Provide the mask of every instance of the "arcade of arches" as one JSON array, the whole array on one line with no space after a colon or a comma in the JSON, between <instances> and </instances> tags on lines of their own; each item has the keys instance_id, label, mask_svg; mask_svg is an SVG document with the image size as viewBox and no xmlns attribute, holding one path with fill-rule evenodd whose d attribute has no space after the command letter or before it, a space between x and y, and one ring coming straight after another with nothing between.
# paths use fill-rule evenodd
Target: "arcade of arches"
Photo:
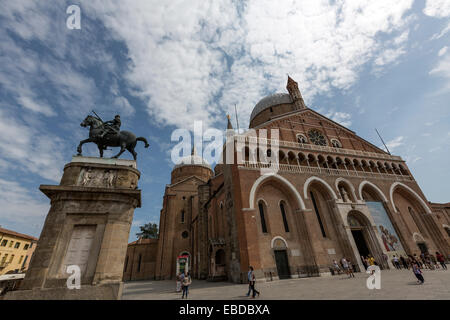
<instances>
[{"instance_id":1,"label":"arcade of arches","mask_svg":"<svg viewBox=\"0 0 450 320\"><path fill-rule=\"evenodd\" d=\"M144 245L151 246L152 250L139 250L133 245L129 245L127 263L124 267L125 279L142 279L142 271L133 270L138 264L134 252L141 254L141 270L145 270L145 279L174 279L181 270L188 270L194 278L238 282L246 282L248 267L253 266L258 279L269 280L329 274L332 261L347 257L358 271L364 271L360 256L372 255L382 269L392 268L392 255L399 255L442 252L447 258L450 254L450 204L437 204L428 202L404 161L398 156L390 155L339 124L306 107L296 82L288 78L287 92L265 97L254 107L250 121L250 129L279 129L279 140L266 139L271 144L275 142L280 146L277 153L251 149L247 135L235 136L235 159L243 159L242 163L216 165L214 170L193 151L191 156L173 168L170 184L166 186L160 215L159 238ZM267 166L264 162L269 156L279 160L277 173L264 175L261 170ZM227 129L233 129L229 119Z\"/></svg>"}]
</instances>

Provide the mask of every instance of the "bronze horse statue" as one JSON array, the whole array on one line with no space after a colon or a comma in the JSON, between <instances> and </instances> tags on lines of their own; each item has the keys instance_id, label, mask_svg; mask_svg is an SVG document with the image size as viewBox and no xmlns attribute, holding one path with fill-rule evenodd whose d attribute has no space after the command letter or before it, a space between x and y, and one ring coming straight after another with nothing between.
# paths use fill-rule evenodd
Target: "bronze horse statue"
<instances>
[{"instance_id":1,"label":"bronze horse statue","mask_svg":"<svg viewBox=\"0 0 450 320\"><path fill-rule=\"evenodd\" d=\"M141 141L145 143L145 148L149 147L147 140L143 137L136 137L132 132L126 131L121 131L117 134L108 134L102 137L101 133L105 130L104 123L100 120L90 115L89 115L81 122L80 126L85 127L90 127L89 138L81 141L80 142L77 148L78 155L81 156L82 154L82 145L85 143L92 142L98 145L99 152L101 157L103 157L103 151L108 147L121 147L120 152L111 158L117 158L127 149L133 156L135 161L137 157L137 153L134 151L137 141Z\"/></svg>"}]
</instances>

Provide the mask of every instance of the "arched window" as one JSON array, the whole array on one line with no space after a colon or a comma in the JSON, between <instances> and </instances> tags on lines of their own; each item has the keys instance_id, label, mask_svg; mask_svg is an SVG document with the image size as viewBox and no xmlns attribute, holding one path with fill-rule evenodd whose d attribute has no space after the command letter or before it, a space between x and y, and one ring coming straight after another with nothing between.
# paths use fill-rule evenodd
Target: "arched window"
<instances>
[{"instance_id":1,"label":"arched window","mask_svg":"<svg viewBox=\"0 0 450 320\"><path fill-rule=\"evenodd\" d=\"M286 232L289 232L289 228L287 219L285 211L285 207L283 202L280 202L280 209L283 221L284 227Z\"/></svg>"},{"instance_id":2,"label":"arched window","mask_svg":"<svg viewBox=\"0 0 450 320\"><path fill-rule=\"evenodd\" d=\"M315 197L314 198L314 194L311 190L310 192L311 199L313 203L313 204L317 219L318 219L319 224L321 231L323 237L326 238L327 236L325 232L325 230L320 214Z\"/></svg>"},{"instance_id":3,"label":"arched window","mask_svg":"<svg viewBox=\"0 0 450 320\"><path fill-rule=\"evenodd\" d=\"M450 228L449 227L445 227L445 229L449 237L450 237Z\"/></svg>"},{"instance_id":4,"label":"arched window","mask_svg":"<svg viewBox=\"0 0 450 320\"><path fill-rule=\"evenodd\" d=\"M141 266L141 262L142 258L141 254L139 254L138 259L137 272L140 272Z\"/></svg>"},{"instance_id":5,"label":"arched window","mask_svg":"<svg viewBox=\"0 0 450 320\"><path fill-rule=\"evenodd\" d=\"M126 272L128 263L129 256L127 254L125 261L124 268L124 272Z\"/></svg>"},{"instance_id":6,"label":"arched window","mask_svg":"<svg viewBox=\"0 0 450 320\"><path fill-rule=\"evenodd\" d=\"M415 211L410 207L408 207L408 210L414 222L418 228L419 230L422 235L426 235L426 232L424 226L423 227L421 220L420 222L420 217L417 216Z\"/></svg>"},{"instance_id":7,"label":"arched window","mask_svg":"<svg viewBox=\"0 0 450 320\"><path fill-rule=\"evenodd\" d=\"M259 201L258 205L259 209L260 216L261 222L262 231L263 233L267 233L267 227L265 218L264 205L262 201Z\"/></svg>"},{"instance_id":8,"label":"arched window","mask_svg":"<svg viewBox=\"0 0 450 320\"><path fill-rule=\"evenodd\" d=\"M298 134L297 137L297 142L303 144L304 144L308 143L306 137L304 135L300 134Z\"/></svg>"},{"instance_id":9,"label":"arched window","mask_svg":"<svg viewBox=\"0 0 450 320\"><path fill-rule=\"evenodd\" d=\"M342 148L342 145L340 141L336 139L331 139L331 143L333 147L338 148Z\"/></svg>"},{"instance_id":10,"label":"arched window","mask_svg":"<svg viewBox=\"0 0 450 320\"><path fill-rule=\"evenodd\" d=\"M181 212L181 223L184 223L185 221L185 213L183 209Z\"/></svg>"}]
</instances>

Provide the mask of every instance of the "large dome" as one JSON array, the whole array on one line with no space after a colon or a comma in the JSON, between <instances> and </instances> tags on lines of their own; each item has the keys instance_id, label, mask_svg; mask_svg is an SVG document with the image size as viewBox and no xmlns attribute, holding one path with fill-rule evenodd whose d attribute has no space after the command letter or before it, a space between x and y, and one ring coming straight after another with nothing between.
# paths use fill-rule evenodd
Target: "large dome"
<instances>
[{"instance_id":1,"label":"large dome","mask_svg":"<svg viewBox=\"0 0 450 320\"><path fill-rule=\"evenodd\" d=\"M276 93L265 97L258 102L255 106L251 114L250 121L251 122L256 116L257 115L264 110L274 106L282 104L291 103L293 102L291 96L287 93Z\"/></svg>"}]
</instances>

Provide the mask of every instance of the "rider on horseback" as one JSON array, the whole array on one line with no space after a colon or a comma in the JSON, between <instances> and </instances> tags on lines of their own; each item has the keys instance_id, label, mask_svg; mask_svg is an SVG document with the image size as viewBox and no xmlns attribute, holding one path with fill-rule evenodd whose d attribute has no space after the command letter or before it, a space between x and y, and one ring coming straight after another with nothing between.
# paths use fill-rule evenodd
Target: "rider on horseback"
<instances>
[{"instance_id":1,"label":"rider on horseback","mask_svg":"<svg viewBox=\"0 0 450 320\"><path fill-rule=\"evenodd\" d=\"M103 126L102 124L103 129L99 136L100 139L104 137L107 134L119 134L121 124L120 115L116 115L114 119L109 121L103 122Z\"/></svg>"}]
</instances>

